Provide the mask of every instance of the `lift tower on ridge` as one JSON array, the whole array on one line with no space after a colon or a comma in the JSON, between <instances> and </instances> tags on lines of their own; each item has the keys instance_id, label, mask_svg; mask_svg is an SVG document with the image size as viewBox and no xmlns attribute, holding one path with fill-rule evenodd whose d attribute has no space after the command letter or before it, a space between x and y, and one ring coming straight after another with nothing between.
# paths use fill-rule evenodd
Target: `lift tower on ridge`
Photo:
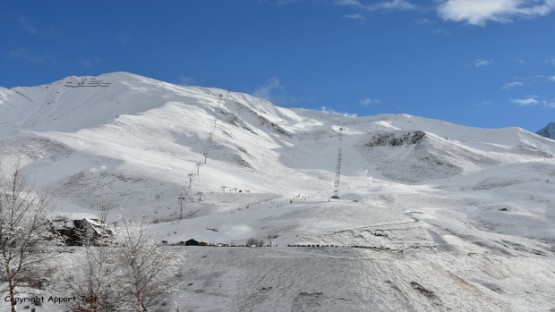
<instances>
[{"instance_id":1,"label":"lift tower on ridge","mask_svg":"<svg viewBox=\"0 0 555 312\"><path fill-rule=\"evenodd\" d=\"M338 153L336 169L336 172L334 184L334 188L333 195L330 197L333 199L339 199L339 195L340 179L341 173L342 153L342 137L343 129L341 126L339 129L339 138Z\"/></svg>"}]
</instances>

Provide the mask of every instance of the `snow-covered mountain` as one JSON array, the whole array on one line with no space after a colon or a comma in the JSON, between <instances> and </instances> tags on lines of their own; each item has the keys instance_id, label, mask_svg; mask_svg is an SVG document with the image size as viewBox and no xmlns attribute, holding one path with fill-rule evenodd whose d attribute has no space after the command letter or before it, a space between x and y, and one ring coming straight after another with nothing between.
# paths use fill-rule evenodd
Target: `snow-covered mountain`
<instances>
[{"instance_id":1,"label":"snow-covered mountain","mask_svg":"<svg viewBox=\"0 0 555 312\"><path fill-rule=\"evenodd\" d=\"M538 131L537 134L547 138L554 139L555 141L555 122L551 122L545 127Z\"/></svg>"},{"instance_id":2,"label":"snow-covered mountain","mask_svg":"<svg viewBox=\"0 0 555 312\"><path fill-rule=\"evenodd\" d=\"M190 311L226 311L232 305L239 311L478 311L547 311L555 308L555 205L555 142L519 128L479 129L409 115L347 116L317 111L276 107L270 101L223 89L180 86L126 73L114 73L93 77L70 77L44 86L0 89L0 166L4 169L18 160L40 186L48 186L63 214L94 214L101 196L113 205L112 219L120 215L150 222L161 240L176 242L193 238L213 243L242 244L251 237L279 246L269 249L192 249L185 269L192 272L183 286L183 302L195 302ZM332 200L339 148L342 152L339 200ZM320 249L293 247L287 245L331 245L339 247ZM183 211L177 202L182 197ZM284 308L277 303L288 302Z\"/></svg>"}]
</instances>

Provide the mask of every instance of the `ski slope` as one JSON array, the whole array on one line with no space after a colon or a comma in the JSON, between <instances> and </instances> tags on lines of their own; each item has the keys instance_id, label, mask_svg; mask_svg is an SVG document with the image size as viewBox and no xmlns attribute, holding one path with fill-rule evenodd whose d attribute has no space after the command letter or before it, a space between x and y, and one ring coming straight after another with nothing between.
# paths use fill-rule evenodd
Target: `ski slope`
<instances>
[{"instance_id":1,"label":"ski slope","mask_svg":"<svg viewBox=\"0 0 555 312\"><path fill-rule=\"evenodd\" d=\"M408 115L349 116L309 110L278 107L265 100L228 90L175 85L127 73L114 73L93 77L71 77L43 86L0 89L0 167L4 170L18 160L38 186L48 187L61 214L94 214L102 197L112 204L111 221L117 222L118 217L133 218L152 225L158 239L174 243L192 238L216 244L244 244L250 237L263 240L274 247L256 248L183 248L190 260L184 266L183 296L174 300L188 305L190 311L226 311L231 305L238 311L478 311L548 311L555 308L555 254L555 142L519 128L479 129ZM332 200L340 127L343 132L340 200ZM339 247L286 247L314 245ZM182 212L177 197L184 197Z\"/></svg>"}]
</instances>

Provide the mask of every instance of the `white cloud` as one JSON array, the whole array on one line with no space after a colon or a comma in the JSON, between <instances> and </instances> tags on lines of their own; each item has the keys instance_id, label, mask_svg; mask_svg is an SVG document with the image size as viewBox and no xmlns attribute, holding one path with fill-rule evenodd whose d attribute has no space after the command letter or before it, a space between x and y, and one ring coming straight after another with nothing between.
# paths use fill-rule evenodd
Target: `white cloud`
<instances>
[{"instance_id":1,"label":"white cloud","mask_svg":"<svg viewBox=\"0 0 555 312\"><path fill-rule=\"evenodd\" d=\"M520 106L532 106L540 104L540 102L534 98L532 97L527 97L529 98L521 99L512 99L511 102Z\"/></svg>"},{"instance_id":2,"label":"white cloud","mask_svg":"<svg viewBox=\"0 0 555 312\"><path fill-rule=\"evenodd\" d=\"M524 86L524 83L520 81L515 81L508 83L503 86L502 88L508 90L513 88L520 87Z\"/></svg>"},{"instance_id":3,"label":"white cloud","mask_svg":"<svg viewBox=\"0 0 555 312\"><path fill-rule=\"evenodd\" d=\"M29 34L34 35L53 33L53 28L40 28L35 25L32 21L25 17L26 16L20 15L22 16L15 16L16 20L19 25L21 29Z\"/></svg>"},{"instance_id":4,"label":"white cloud","mask_svg":"<svg viewBox=\"0 0 555 312\"><path fill-rule=\"evenodd\" d=\"M320 109L321 112L328 114L335 114L342 115L346 117L357 117L357 114L344 113L338 112L332 109L325 107L327 106L322 106Z\"/></svg>"},{"instance_id":5,"label":"white cloud","mask_svg":"<svg viewBox=\"0 0 555 312\"><path fill-rule=\"evenodd\" d=\"M348 6L356 8L365 8L365 4L364 6L359 0L336 0L333 2L337 5L342 6Z\"/></svg>"},{"instance_id":6,"label":"white cloud","mask_svg":"<svg viewBox=\"0 0 555 312\"><path fill-rule=\"evenodd\" d=\"M331 110L333 111L327 110L329 109L325 106L321 106L320 111L324 113L331 113L335 111Z\"/></svg>"},{"instance_id":7,"label":"white cloud","mask_svg":"<svg viewBox=\"0 0 555 312\"><path fill-rule=\"evenodd\" d=\"M445 20L460 22L465 22L472 25L482 26L490 21L502 23L510 22L516 18L530 18L547 15L555 9L555 0L444 0L437 8L439 15Z\"/></svg>"},{"instance_id":8,"label":"white cloud","mask_svg":"<svg viewBox=\"0 0 555 312\"><path fill-rule=\"evenodd\" d=\"M344 18L355 20L365 20L365 18L362 14L356 13L357 14L351 14L341 16Z\"/></svg>"},{"instance_id":9,"label":"white cloud","mask_svg":"<svg viewBox=\"0 0 555 312\"><path fill-rule=\"evenodd\" d=\"M88 59L80 59L79 62L81 65L87 68L94 68L96 65L97 64L101 62L97 59L92 59L86 58Z\"/></svg>"},{"instance_id":10,"label":"white cloud","mask_svg":"<svg viewBox=\"0 0 555 312\"><path fill-rule=\"evenodd\" d=\"M546 62L554 66L555 66L555 57L553 57L551 58L546 60Z\"/></svg>"},{"instance_id":11,"label":"white cloud","mask_svg":"<svg viewBox=\"0 0 555 312\"><path fill-rule=\"evenodd\" d=\"M364 106L368 106L376 104L380 104L382 100L378 99L364 98L359 101L360 104Z\"/></svg>"},{"instance_id":12,"label":"white cloud","mask_svg":"<svg viewBox=\"0 0 555 312\"><path fill-rule=\"evenodd\" d=\"M283 6L299 2L303 1L301 0L258 0L258 3L263 4L268 3L272 4L276 6Z\"/></svg>"},{"instance_id":13,"label":"white cloud","mask_svg":"<svg viewBox=\"0 0 555 312\"><path fill-rule=\"evenodd\" d=\"M513 81L505 84L500 88L508 90L515 88L536 86L540 85L544 85L555 82L555 75L550 76L538 75L532 75L534 76L522 77L517 77L513 78Z\"/></svg>"},{"instance_id":14,"label":"white cloud","mask_svg":"<svg viewBox=\"0 0 555 312\"><path fill-rule=\"evenodd\" d=\"M298 2L302 0L278 0L275 2L279 5L285 5Z\"/></svg>"},{"instance_id":15,"label":"white cloud","mask_svg":"<svg viewBox=\"0 0 555 312\"><path fill-rule=\"evenodd\" d=\"M420 25L428 25L432 24L431 20L427 18L418 18L414 20L415 24Z\"/></svg>"},{"instance_id":16,"label":"white cloud","mask_svg":"<svg viewBox=\"0 0 555 312\"><path fill-rule=\"evenodd\" d=\"M193 78L189 77L182 74L181 73L178 77L177 84L182 85L190 85L195 83L197 81Z\"/></svg>"},{"instance_id":17,"label":"white cloud","mask_svg":"<svg viewBox=\"0 0 555 312\"><path fill-rule=\"evenodd\" d=\"M435 35L448 35L452 34L450 32L446 30L441 28L436 28L438 29L434 29L431 33Z\"/></svg>"},{"instance_id":18,"label":"white cloud","mask_svg":"<svg viewBox=\"0 0 555 312\"><path fill-rule=\"evenodd\" d=\"M489 106L493 105L495 103L492 101L487 100L477 103L473 104L478 107Z\"/></svg>"},{"instance_id":19,"label":"white cloud","mask_svg":"<svg viewBox=\"0 0 555 312\"><path fill-rule=\"evenodd\" d=\"M271 101L272 103L289 107L298 106L304 107L315 102L315 97L311 96L304 97L293 96L287 93L286 89L278 78L274 77L267 79L265 83L254 90L251 95Z\"/></svg>"},{"instance_id":20,"label":"white cloud","mask_svg":"<svg viewBox=\"0 0 555 312\"><path fill-rule=\"evenodd\" d=\"M19 48L15 49L11 49L8 53L7 58L12 59L17 59L25 61L31 63L42 63L43 61L42 57L24 48Z\"/></svg>"},{"instance_id":21,"label":"white cloud","mask_svg":"<svg viewBox=\"0 0 555 312\"><path fill-rule=\"evenodd\" d=\"M416 9L416 6L409 2L404 0L391 0L393 1L384 2L380 4L381 8L385 9L396 10L411 10Z\"/></svg>"},{"instance_id":22,"label":"white cloud","mask_svg":"<svg viewBox=\"0 0 555 312\"><path fill-rule=\"evenodd\" d=\"M39 34L39 30L30 22L23 16L20 16L17 21L22 29L28 33L33 35L37 35Z\"/></svg>"},{"instance_id":23,"label":"white cloud","mask_svg":"<svg viewBox=\"0 0 555 312\"><path fill-rule=\"evenodd\" d=\"M126 45L130 43L134 42L134 39L125 31L121 31L118 37L120 44L125 45Z\"/></svg>"},{"instance_id":24,"label":"white cloud","mask_svg":"<svg viewBox=\"0 0 555 312\"><path fill-rule=\"evenodd\" d=\"M494 62L491 60L486 60L479 58L478 58L474 60L473 65L476 67L481 67L489 65L490 65Z\"/></svg>"},{"instance_id":25,"label":"white cloud","mask_svg":"<svg viewBox=\"0 0 555 312\"><path fill-rule=\"evenodd\" d=\"M335 0L334 3L341 6L348 6L353 8L366 10L369 11L376 11L399 10L413 10L417 8L417 6L410 2L406 0L396 0L384 1L372 4L366 4L359 0Z\"/></svg>"},{"instance_id":26,"label":"white cloud","mask_svg":"<svg viewBox=\"0 0 555 312\"><path fill-rule=\"evenodd\" d=\"M266 81L266 83L259 87L252 93L254 96L262 98L273 101L276 100L276 93L282 93L284 92L284 88L281 84L281 83L277 78L273 77Z\"/></svg>"},{"instance_id":27,"label":"white cloud","mask_svg":"<svg viewBox=\"0 0 555 312\"><path fill-rule=\"evenodd\" d=\"M545 108L555 109L553 108L555 108L555 99L551 99L553 100L542 100L541 102L541 106Z\"/></svg>"},{"instance_id":28,"label":"white cloud","mask_svg":"<svg viewBox=\"0 0 555 312\"><path fill-rule=\"evenodd\" d=\"M57 63L56 58L48 54L42 55L24 48L20 47L21 48L12 49L8 51L7 58L10 59L15 59L31 63L41 64L46 63L50 63L52 64Z\"/></svg>"}]
</instances>

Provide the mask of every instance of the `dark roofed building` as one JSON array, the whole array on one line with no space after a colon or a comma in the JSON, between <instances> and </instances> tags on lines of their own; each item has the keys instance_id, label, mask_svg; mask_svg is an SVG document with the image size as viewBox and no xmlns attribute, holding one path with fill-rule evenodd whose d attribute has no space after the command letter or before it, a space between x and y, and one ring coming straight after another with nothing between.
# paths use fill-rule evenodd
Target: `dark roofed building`
<instances>
[{"instance_id":1,"label":"dark roofed building","mask_svg":"<svg viewBox=\"0 0 555 312\"><path fill-rule=\"evenodd\" d=\"M200 246L200 242L199 242L194 239L190 239L185 242L185 246Z\"/></svg>"}]
</instances>

